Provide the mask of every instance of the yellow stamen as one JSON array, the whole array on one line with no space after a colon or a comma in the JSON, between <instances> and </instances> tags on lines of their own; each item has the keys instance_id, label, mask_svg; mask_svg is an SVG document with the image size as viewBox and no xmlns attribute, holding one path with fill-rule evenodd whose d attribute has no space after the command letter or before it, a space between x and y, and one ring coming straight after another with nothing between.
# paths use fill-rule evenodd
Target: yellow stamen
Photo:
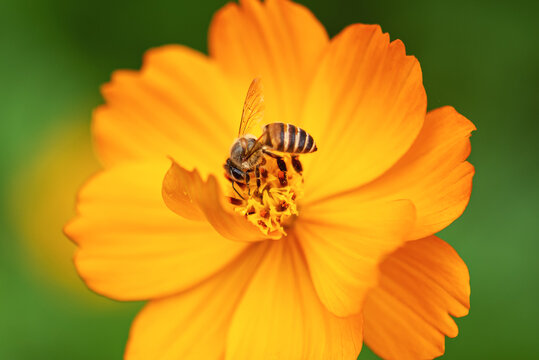
<instances>
[{"instance_id":1,"label":"yellow stamen","mask_svg":"<svg viewBox=\"0 0 539 360\"><path fill-rule=\"evenodd\" d=\"M241 193L245 200L235 207L235 211L243 215L266 235L270 234L279 233L286 235L285 229L298 214L297 201L303 194L303 179L301 175L293 170L289 156L285 156L284 159L288 169L286 173L286 183L282 185L283 174L277 166L274 159L266 157L266 165L262 166L267 170L267 178L260 177L261 185L257 189L256 179L253 177L248 187L244 188Z\"/></svg>"}]
</instances>

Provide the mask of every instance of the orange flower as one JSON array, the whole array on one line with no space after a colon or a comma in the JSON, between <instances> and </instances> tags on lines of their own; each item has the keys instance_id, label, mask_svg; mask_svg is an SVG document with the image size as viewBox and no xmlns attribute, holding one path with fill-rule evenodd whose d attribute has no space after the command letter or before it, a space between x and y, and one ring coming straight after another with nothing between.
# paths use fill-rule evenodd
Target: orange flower
<instances>
[{"instance_id":1,"label":"orange flower","mask_svg":"<svg viewBox=\"0 0 539 360\"><path fill-rule=\"evenodd\" d=\"M78 216L66 226L66 232L78 245L74 263L90 289L117 300L150 300L133 323L125 355L130 359L356 359L364 342L383 358L433 358L444 353L444 336L457 336L457 328L451 316L465 316L469 307L469 277L465 264L448 244L433 235L454 221L468 204L474 170L466 160L470 150L469 137L475 126L449 106L426 113L426 99L419 62L406 54L401 41L390 41L378 26L357 24L348 27L330 41L320 23L304 7L283 0L249 1L227 5L215 15L210 28L210 57L180 46L168 46L148 51L141 71L118 71L103 89L107 104L95 110L93 125L94 142L106 168L85 185L78 197ZM259 192L252 188L239 191L246 199L231 206L226 197L236 196L222 171L237 129L247 86L255 76L263 79L266 109L264 121L296 124L314 137L319 151L301 156L304 172L291 170L287 156L289 182L282 186L275 180L280 171L271 158L267 159L268 176ZM286 205L279 208L275 192ZM269 216L270 223L258 223Z\"/></svg>"}]
</instances>

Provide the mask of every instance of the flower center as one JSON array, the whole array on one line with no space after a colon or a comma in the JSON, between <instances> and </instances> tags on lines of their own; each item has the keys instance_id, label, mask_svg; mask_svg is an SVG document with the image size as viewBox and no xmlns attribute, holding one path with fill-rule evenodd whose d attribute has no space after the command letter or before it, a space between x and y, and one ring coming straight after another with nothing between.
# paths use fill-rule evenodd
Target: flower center
<instances>
[{"instance_id":1,"label":"flower center","mask_svg":"<svg viewBox=\"0 0 539 360\"><path fill-rule=\"evenodd\" d=\"M282 171L277 164L276 160L265 155L259 170L260 174L259 178L260 184L259 186L256 178L252 176L248 185L236 185L236 189L242 195L243 199L236 197L231 199L231 203L235 206L235 211L245 216L247 220L259 228L265 235L278 234L286 235L286 227L290 225L295 217L298 215L297 200L303 196L303 178L300 172L294 170L290 155L284 155L282 158L286 166L287 171ZM256 176L254 171L250 173Z\"/></svg>"}]
</instances>

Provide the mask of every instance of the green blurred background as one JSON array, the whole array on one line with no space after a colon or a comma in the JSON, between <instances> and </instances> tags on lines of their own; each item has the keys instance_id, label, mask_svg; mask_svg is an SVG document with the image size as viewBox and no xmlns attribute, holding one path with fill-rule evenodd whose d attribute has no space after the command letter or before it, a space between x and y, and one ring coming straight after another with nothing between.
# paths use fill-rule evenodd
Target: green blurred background
<instances>
[{"instance_id":1,"label":"green blurred background","mask_svg":"<svg viewBox=\"0 0 539 360\"><path fill-rule=\"evenodd\" d=\"M89 128L92 109L102 102L98 87L107 81L114 69L140 67L143 53L149 48L170 43L181 43L205 52L207 29L212 15L225 1L112 1L98 0L89 2L60 0L32 1L2 0L0 6L0 186L2 201L0 211L0 359L121 359L130 324L142 303L118 303L91 293L76 276L71 261L73 246L61 233L62 224L72 215L75 191L85 178L99 167L91 151ZM477 171L470 205L462 217L441 234L459 253L469 266L472 284L472 308L469 316L458 320L461 335L446 342L446 359L474 359L539 358L537 345L539 305L539 227L539 149L538 142L539 58L537 14L539 2L439 1L319 1L303 1L324 24L332 36L348 24L356 22L379 23L386 32L404 41L408 53L417 56L421 62L430 109L448 104L454 106L477 125L478 131L473 134L471 160ZM376 358L368 350L364 350L359 359Z\"/></svg>"}]
</instances>

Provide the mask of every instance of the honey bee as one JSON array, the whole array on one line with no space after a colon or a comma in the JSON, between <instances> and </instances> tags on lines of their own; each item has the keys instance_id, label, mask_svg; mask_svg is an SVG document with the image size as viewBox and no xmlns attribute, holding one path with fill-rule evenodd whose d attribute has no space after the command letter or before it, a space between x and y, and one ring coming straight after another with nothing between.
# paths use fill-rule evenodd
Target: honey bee
<instances>
[{"instance_id":1,"label":"honey bee","mask_svg":"<svg viewBox=\"0 0 539 360\"><path fill-rule=\"evenodd\" d=\"M234 191L243 199L243 198L233 185L238 184L242 186L249 185L251 178L250 173L254 172L258 189L260 186L261 166L265 164L265 155L275 159L280 170L278 175L280 183L284 186L287 182L286 174L287 167L283 157L276 152L291 154L291 162L294 169L297 173L302 173L302 166L297 155L316 152L317 147L312 136L302 129L291 124L275 122L265 125L262 130L262 134L258 137L248 133L254 126L262 121L264 114L264 95L260 78L255 78L250 84L244 104L237 138L232 145L229 157L224 165L227 177L232 183Z\"/></svg>"}]
</instances>

